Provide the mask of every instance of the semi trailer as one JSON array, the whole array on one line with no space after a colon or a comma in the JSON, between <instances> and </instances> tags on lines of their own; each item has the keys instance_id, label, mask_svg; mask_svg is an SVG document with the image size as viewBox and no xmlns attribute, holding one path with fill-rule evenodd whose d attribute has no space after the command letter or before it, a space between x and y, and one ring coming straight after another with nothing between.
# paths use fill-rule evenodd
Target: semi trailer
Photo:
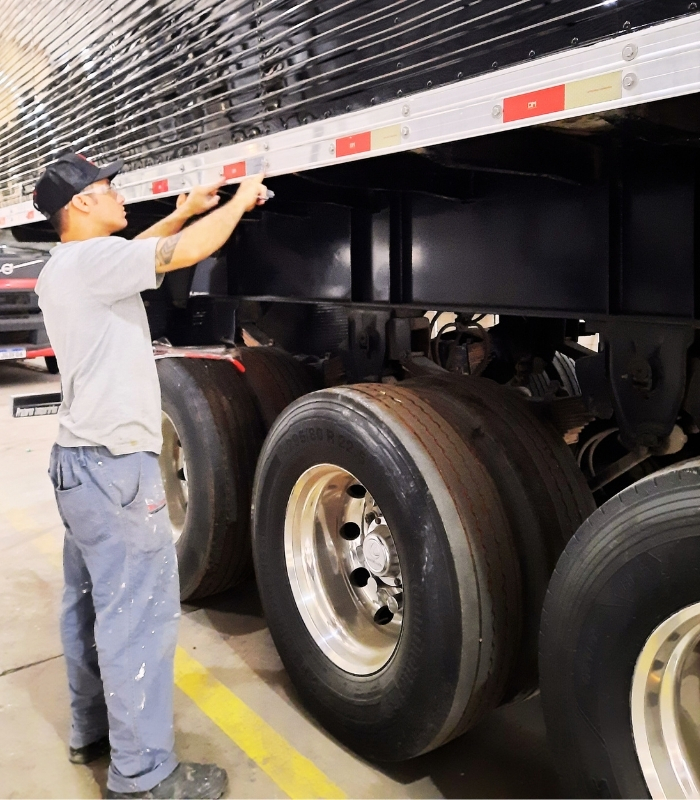
<instances>
[{"instance_id":1,"label":"semi trailer","mask_svg":"<svg viewBox=\"0 0 700 800\"><path fill-rule=\"evenodd\" d=\"M163 408L162 473L177 547L183 600L193 600L227 589L255 573L270 632L302 702L333 735L366 758L397 761L426 753L466 731L496 707L541 693L548 732L567 796L682 797L700 796L698 660L700 649L700 351L697 333L700 317L700 14L690 0L85 0L47 4L7 0L0 35L0 224L19 242L54 238L50 225L32 205L32 186L43 168L69 148L97 160L124 157L128 166L114 183L129 205L129 236L144 229L190 187L224 178L226 195L244 176L264 171L276 198L247 216L219 254L144 296L158 359Z\"/></svg>"}]
</instances>

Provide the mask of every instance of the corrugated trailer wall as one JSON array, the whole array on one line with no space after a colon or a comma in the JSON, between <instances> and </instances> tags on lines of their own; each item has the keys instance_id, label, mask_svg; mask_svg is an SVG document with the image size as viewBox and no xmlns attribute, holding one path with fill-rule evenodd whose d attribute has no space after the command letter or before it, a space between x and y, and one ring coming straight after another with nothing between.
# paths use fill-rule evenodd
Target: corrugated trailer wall
<instances>
[{"instance_id":1,"label":"corrugated trailer wall","mask_svg":"<svg viewBox=\"0 0 700 800\"><path fill-rule=\"evenodd\" d=\"M343 113L573 47L677 17L693 9L687 0L363 0L82 0L4 0L0 14L0 205L27 199L40 168L69 146L91 155L124 157L132 170Z\"/></svg>"}]
</instances>

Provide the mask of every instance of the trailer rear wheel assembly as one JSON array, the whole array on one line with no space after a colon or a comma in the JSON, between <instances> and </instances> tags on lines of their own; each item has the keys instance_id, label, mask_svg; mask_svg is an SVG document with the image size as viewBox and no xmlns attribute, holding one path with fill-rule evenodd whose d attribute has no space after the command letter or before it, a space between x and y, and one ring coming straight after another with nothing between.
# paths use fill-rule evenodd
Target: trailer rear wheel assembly
<instances>
[{"instance_id":1,"label":"trailer rear wheel assembly","mask_svg":"<svg viewBox=\"0 0 700 800\"><path fill-rule=\"evenodd\" d=\"M499 420L503 436L502 446L508 449L511 456L517 458L522 473L533 471L539 476L540 485L545 495L538 503L544 503L551 517L551 523L546 528L551 547L558 553L585 519L596 510L596 503L586 481L569 448L555 429L547 422L539 419L532 404L514 390L502 386L488 379L446 374L431 377L432 384L441 387L472 408L478 407ZM490 428L496 423L488 423Z\"/></svg>"},{"instance_id":2,"label":"trailer rear wheel assembly","mask_svg":"<svg viewBox=\"0 0 700 800\"><path fill-rule=\"evenodd\" d=\"M542 701L548 732L567 796L688 798L700 795L700 752L697 734L700 718L700 528L697 510L700 503L700 462L693 461L643 479L608 501L582 526L561 557L544 606L540 656Z\"/></svg>"},{"instance_id":3,"label":"trailer rear wheel assembly","mask_svg":"<svg viewBox=\"0 0 700 800\"><path fill-rule=\"evenodd\" d=\"M522 580L522 593L523 629L518 655L504 700L522 699L532 694L538 687L537 651L541 609L549 580L566 541L589 512L595 508L592 496L583 482L568 483L561 473L557 456L575 470L574 460L563 442L531 413L526 402L507 389L480 378L450 376L437 385L431 378L413 380L407 384L447 420L472 450L493 479L508 517L518 555ZM563 491L576 496L583 512L572 521L557 511ZM516 403L517 413L508 409L512 400Z\"/></svg>"},{"instance_id":4,"label":"trailer rear wheel assembly","mask_svg":"<svg viewBox=\"0 0 700 800\"><path fill-rule=\"evenodd\" d=\"M293 401L316 388L310 370L284 350L272 346L240 347L239 358L245 368L245 379L253 393L266 430L271 426L279 414Z\"/></svg>"},{"instance_id":5,"label":"trailer rear wheel assembly","mask_svg":"<svg viewBox=\"0 0 700 800\"><path fill-rule=\"evenodd\" d=\"M253 503L253 548L258 582L268 624L282 660L304 702L332 734L361 754L378 760L402 760L433 749L469 728L503 699L520 635L520 574L509 525L492 479L446 420L414 392L401 387L367 384L317 392L294 403L280 416L269 433L258 464Z\"/></svg>"},{"instance_id":6,"label":"trailer rear wheel assembly","mask_svg":"<svg viewBox=\"0 0 700 800\"><path fill-rule=\"evenodd\" d=\"M225 590L251 573L249 513L252 479L264 432L254 399L245 381L230 362L184 358L166 358L157 361L162 397L164 443L160 461L167 503L177 549L182 600L197 598Z\"/></svg>"}]
</instances>

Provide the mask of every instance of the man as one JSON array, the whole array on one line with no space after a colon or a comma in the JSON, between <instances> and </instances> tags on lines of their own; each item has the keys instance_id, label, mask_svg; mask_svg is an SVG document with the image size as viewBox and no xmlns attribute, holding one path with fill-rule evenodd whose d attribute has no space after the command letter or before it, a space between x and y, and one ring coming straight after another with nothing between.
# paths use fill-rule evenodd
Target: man
<instances>
[{"instance_id":1,"label":"man","mask_svg":"<svg viewBox=\"0 0 700 800\"><path fill-rule=\"evenodd\" d=\"M218 209L220 184L195 189L179 198L176 211L131 241L111 235L127 226L124 199L109 183L124 165L120 160L102 169L74 153L63 157L47 168L35 188L34 204L53 224L61 239L44 268L35 289L62 376L63 401L58 414L59 430L49 469L64 527L64 587L61 629L71 697L72 723L69 757L73 763L88 763L111 749L107 798L219 798L226 788L226 772L211 764L179 764L173 750L173 663L180 612L177 562L157 459L161 446L160 392L144 306L139 293L158 286L165 272L193 265L215 252L226 242L244 213L265 200L266 189L259 176L245 180L230 201ZM183 230L186 220L208 211L212 212Z\"/></svg>"}]
</instances>

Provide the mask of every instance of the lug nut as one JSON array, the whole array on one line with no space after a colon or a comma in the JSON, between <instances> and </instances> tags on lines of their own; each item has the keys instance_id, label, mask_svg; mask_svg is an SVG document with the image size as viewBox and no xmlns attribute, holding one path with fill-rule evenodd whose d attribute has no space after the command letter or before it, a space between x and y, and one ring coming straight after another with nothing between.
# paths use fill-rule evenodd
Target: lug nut
<instances>
[{"instance_id":1,"label":"lug nut","mask_svg":"<svg viewBox=\"0 0 700 800\"><path fill-rule=\"evenodd\" d=\"M360 526L353 522L346 522L340 527L339 532L342 538L348 541L356 540L360 536L361 532Z\"/></svg>"},{"instance_id":2,"label":"lug nut","mask_svg":"<svg viewBox=\"0 0 700 800\"><path fill-rule=\"evenodd\" d=\"M350 575L350 581L355 586L361 588L366 586L371 576L369 571L365 567L360 567L353 570Z\"/></svg>"},{"instance_id":3,"label":"lug nut","mask_svg":"<svg viewBox=\"0 0 700 800\"><path fill-rule=\"evenodd\" d=\"M399 605L396 597L392 595L388 595L386 602L386 606L392 614L396 614L399 609Z\"/></svg>"}]
</instances>

